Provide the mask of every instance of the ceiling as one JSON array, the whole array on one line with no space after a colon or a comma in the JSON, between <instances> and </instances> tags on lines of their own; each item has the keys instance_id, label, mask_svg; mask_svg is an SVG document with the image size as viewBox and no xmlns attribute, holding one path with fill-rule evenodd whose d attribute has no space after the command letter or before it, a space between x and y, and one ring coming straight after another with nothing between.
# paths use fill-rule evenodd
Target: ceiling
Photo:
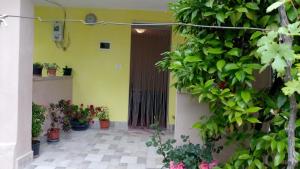
<instances>
[{"instance_id":1,"label":"ceiling","mask_svg":"<svg viewBox=\"0 0 300 169\"><path fill-rule=\"evenodd\" d=\"M51 1L57 2L66 7L77 7L98 8L119 9L127 9L144 10L165 11L168 9L168 2L173 1L171 0L53 0ZM50 4L44 0L32 0L34 1L36 5L52 5Z\"/></svg>"}]
</instances>

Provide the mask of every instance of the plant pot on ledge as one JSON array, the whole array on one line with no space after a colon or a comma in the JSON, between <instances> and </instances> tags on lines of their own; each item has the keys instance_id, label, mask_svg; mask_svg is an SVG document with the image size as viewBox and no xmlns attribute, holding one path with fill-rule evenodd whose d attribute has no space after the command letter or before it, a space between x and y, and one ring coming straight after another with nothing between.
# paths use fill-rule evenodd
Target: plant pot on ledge
<instances>
[{"instance_id":1,"label":"plant pot on ledge","mask_svg":"<svg viewBox=\"0 0 300 169\"><path fill-rule=\"evenodd\" d=\"M72 68L70 68L67 66L63 68L63 75L66 76L71 76L72 74Z\"/></svg>"},{"instance_id":2,"label":"plant pot on ledge","mask_svg":"<svg viewBox=\"0 0 300 169\"><path fill-rule=\"evenodd\" d=\"M56 76L57 69L59 69L59 66L55 63L45 63L44 66L47 70L48 77L49 76Z\"/></svg>"},{"instance_id":3,"label":"plant pot on ledge","mask_svg":"<svg viewBox=\"0 0 300 169\"><path fill-rule=\"evenodd\" d=\"M47 69L47 72L48 76L56 76L56 73L57 69Z\"/></svg>"},{"instance_id":4,"label":"plant pot on ledge","mask_svg":"<svg viewBox=\"0 0 300 169\"><path fill-rule=\"evenodd\" d=\"M52 128L48 130L47 137L47 141L50 142L58 142L60 138L60 129L58 128Z\"/></svg>"},{"instance_id":5,"label":"plant pot on ledge","mask_svg":"<svg viewBox=\"0 0 300 169\"><path fill-rule=\"evenodd\" d=\"M33 75L36 76L42 76L43 65L39 63L34 63L33 66Z\"/></svg>"},{"instance_id":6,"label":"plant pot on ledge","mask_svg":"<svg viewBox=\"0 0 300 169\"><path fill-rule=\"evenodd\" d=\"M108 129L110 126L110 121L108 120L99 120L100 128L103 129Z\"/></svg>"}]
</instances>

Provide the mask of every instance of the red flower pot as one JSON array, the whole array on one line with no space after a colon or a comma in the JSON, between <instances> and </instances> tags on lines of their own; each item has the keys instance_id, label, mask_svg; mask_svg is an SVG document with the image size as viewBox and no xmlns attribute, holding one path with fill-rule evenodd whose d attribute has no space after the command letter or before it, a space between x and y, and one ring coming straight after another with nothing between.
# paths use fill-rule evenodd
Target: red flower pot
<instances>
[{"instance_id":1,"label":"red flower pot","mask_svg":"<svg viewBox=\"0 0 300 169\"><path fill-rule=\"evenodd\" d=\"M99 122L101 130L102 129L108 129L110 125L110 121L108 120L100 120Z\"/></svg>"},{"instance_id":2,"label":"red flower pot","mask_svg":"<svg viewBox=\"0 0 300 169\"><path fill-rule=\"evenodd\" d=\"M49 128L47 135L48 139L46 140L49 142L55 142L59 141L60 135L60 129L58 128L51 128L50 130Z\"/></svg>"},{"instance_id":3,"label":"red flower pot","mask_svg":"<svg viewBox=\"0 0 300 169\"><path fill-rule=\"evenodd\" d=\"M58 70L54 69L47 69L47 72L48 76L56 76L56 71Z\"/></svg>"}]
</instances>

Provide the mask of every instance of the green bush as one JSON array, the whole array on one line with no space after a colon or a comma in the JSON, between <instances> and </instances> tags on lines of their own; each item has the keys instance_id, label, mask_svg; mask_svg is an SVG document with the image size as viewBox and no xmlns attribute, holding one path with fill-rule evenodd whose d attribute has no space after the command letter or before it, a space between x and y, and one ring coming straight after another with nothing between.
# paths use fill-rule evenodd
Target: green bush
<instances>
[{"instance_id":1,"label":"green bush","mask_svg":"<svg viewBox=\"0 0 300 169\"><path fill-rule=\"evenodd\" d=\"M148 147L155 147L157 150L157 154L162 155L163 157L163 161L164 167L169 168L170 162L172 161L176 164L183 162L186 168L189 169L198 169L199 164L203 161L208 162L210 163L213 159L212 154L213 151L220 151L215 149L214 150L214 145L210 143L203 145L202 146L198 144L192 144L189 139L189 136L181 136L182 141L183 145L179 146L175 146L176 140L174 139L169 139L165 141L164 142L162 138L163 134L161 129L160 129L158 124L155 124L150 127L154 129L154 132L149 141L145 142Z\"/></svg>"},{"instance_id":2,"label":"green bush","mask_svg":"<svg viewBox=\"0 0 300 169\"><path fill-rule=\"evenodd\" d=\"M46 110L43 106L35 104L36 103L32 103L32 137L35 138L40 136L38 135L40 135L42 131L42 127L45 120L45 114L44 114Z\"/></svg>"}]
</instances>

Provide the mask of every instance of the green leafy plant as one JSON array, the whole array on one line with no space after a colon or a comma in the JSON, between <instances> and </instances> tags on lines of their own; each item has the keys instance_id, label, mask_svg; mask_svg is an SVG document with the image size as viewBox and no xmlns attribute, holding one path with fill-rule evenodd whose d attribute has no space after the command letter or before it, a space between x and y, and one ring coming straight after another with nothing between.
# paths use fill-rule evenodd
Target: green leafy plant
<instances>
[{"instance_id":1,"label":"green leafy plant","mask_svg":"<svg viewBox=\"0 0 300 169\"><path fill-rule=\"evenodd\" d=\"M59 66L55 63L44 63L44 67L47 69L59 69Z\"/></svg>"},{"instance_id":2,"label":"green leafy plant","mask_svg":"<svg viewBox=\"0 0 300 169\"><path fill-rule=\"evenodd\" d=\"M45 66L43 64L36 62L33 64L33 68L39 68L41 69Z\"/></svg>"},{"instance_id":3,"label":"green leafy plant","mask_svg":"<svg viewBox=\"0 0 300 169\"><path fill-rule=\"evenodd\" d=\"M38 105L34 103L32 103L32 138L38 138L41 133L43 129L42 128L43 124L45 120L45 113L46 109L42 106Z\"/></svg>"},{"instance_id":4,"label":"green leafy plant","mask_svg":"<svg viewBox=\"0 0 300 169\"><path fill-rule=\"evenodd\" d=\"M198 129L204 141L226 139L228 144L233 143L239 146L232 158L222 167L226 169L237 168L284 168L290 165L289 154L287 150L291 147L288 141L293 140L291 132L286 133L286 129L289 124L289 119L297 119L299 113L295 109L295 100L299 100L297 94L298 88L297 78L287 82L284 88L283 76L290 67L293 62L297 61L299 49L298 45L291 46L281 41L285 39L291 40L281 35L292 36L299 34L298 28L300 24L289 25L279 28L280 17L283 12L278 13L275 9L284 5L288 21L295 22L298 18L298 10L294 10L299 6L299 1L279 1L274 4L270 1L251 1L241 0L237 1L191 0L179 0L171 4L170 8L174 14L177 22L205 25L215 25L229 27L255 27L266 28L266 31L246 30L242 28L224 28L217 29L211 28L203 29L182 25L175 29L185 38L185 42L175 50L164 54L165 58L157 64L161 69L170 71L176 79L175 86L178 90L184 90L196 97L199 101L208 103L211 114L202 118L194 127ZM255 89L252 84L255 80L255 71L270 71L269 65L275 70L272 83L267 89ZM296 151L292 154L298 158L297 151L299 151L299 138L295 138ZM291 77L295 77L297 71L292 68ZM294 94L294 103L289 101ZM288 117L291 111L294 118ZM267 8L270 13L266 13Z\"/></svg>"},{"instance_id":5,"label":"green leafy plant","mask_svg":"<svg viewBox=\"0 0 300 169\"><path fill-rule=\"evenodd\" d=\"M278 8L279 16L280 16L281 26L278 30L270 32L259 40L258 46L259 46L258 52L261 59L261 62L265 64L266 66L271 65L274 70L278 75L280 77L284 78L285 83L285 87L282 88L282 92L289 97L289 114L287 118L287 123L284 127L288 129L286 133L283 131L287 140L283 140L278 148L278 152L275 157L275 166L283 163L286 158L286 153L283 151L286 150L287 154L287 169L294 169L300 159L300 154L298 153L296 144L300 141L297 139L295 134L297 126L297 122L296 122L298 114L297 101L297 94L300 94L300 91L298 87L300 87L300 80L299 68L297 68L297 62L299 63L300 58L293 47L297 44L297 39L295 42L293 39L300 35L300 23L299 21L289 24L288 14L286 10L285 3L291 3L293 6L293 10L297 12L296 7L292 1L281 0L274 3L267 9L267 13L271 11Z\"/></svg>"},{"instance_id":6,"label":"green leafy plant","mask_svg":"<svg viewBox=\"0 0 300 169\"><path fill-rule=\"evenodd\" d=\"M82 103L80 106L74 105L72 105L72 113L70 115L70 119L79 123L80 124L88 124L92 121L96 114L95 113L95 112L90 111L92 106L93 105L85 107L84 106Z\"/></svg>"},{"instance_id":7,"label":"green leafy plant","mask_svg":"<svg viewBox=\"0 0 300 169\"><path fill-rule=\"evenodd\" d=\"M109 120L109 112L107 107L96 107L95 109L97 118L100 120Z\"/></svg>"},{"instance_id":8,"label":"green leafy plant","mask_svg":"<svg viewBox=\"0 0 300 169\"><path fill-rule=\"evenodd\" d=\"M153 146L153 147L157 148L157 152L158 154L163 156L163 161L164 167L169 168L170 163L171 161L177 164L183 162L186 168L191 169L198 169L199 165L202 161L209 162L213 161L212 160L212 154L213 148L212 144L207 144L202 146L198 144L192 144L189 140L189 136L181 136L182 142L183 140L183 145L179 146L175 146L176 140L174 139L169 139L164 142L162 138L163 134L158 124L155 124L151 126L154 130L154 132L150 139L146 144L149 147Z\"/></svg>"}]
</instances>

